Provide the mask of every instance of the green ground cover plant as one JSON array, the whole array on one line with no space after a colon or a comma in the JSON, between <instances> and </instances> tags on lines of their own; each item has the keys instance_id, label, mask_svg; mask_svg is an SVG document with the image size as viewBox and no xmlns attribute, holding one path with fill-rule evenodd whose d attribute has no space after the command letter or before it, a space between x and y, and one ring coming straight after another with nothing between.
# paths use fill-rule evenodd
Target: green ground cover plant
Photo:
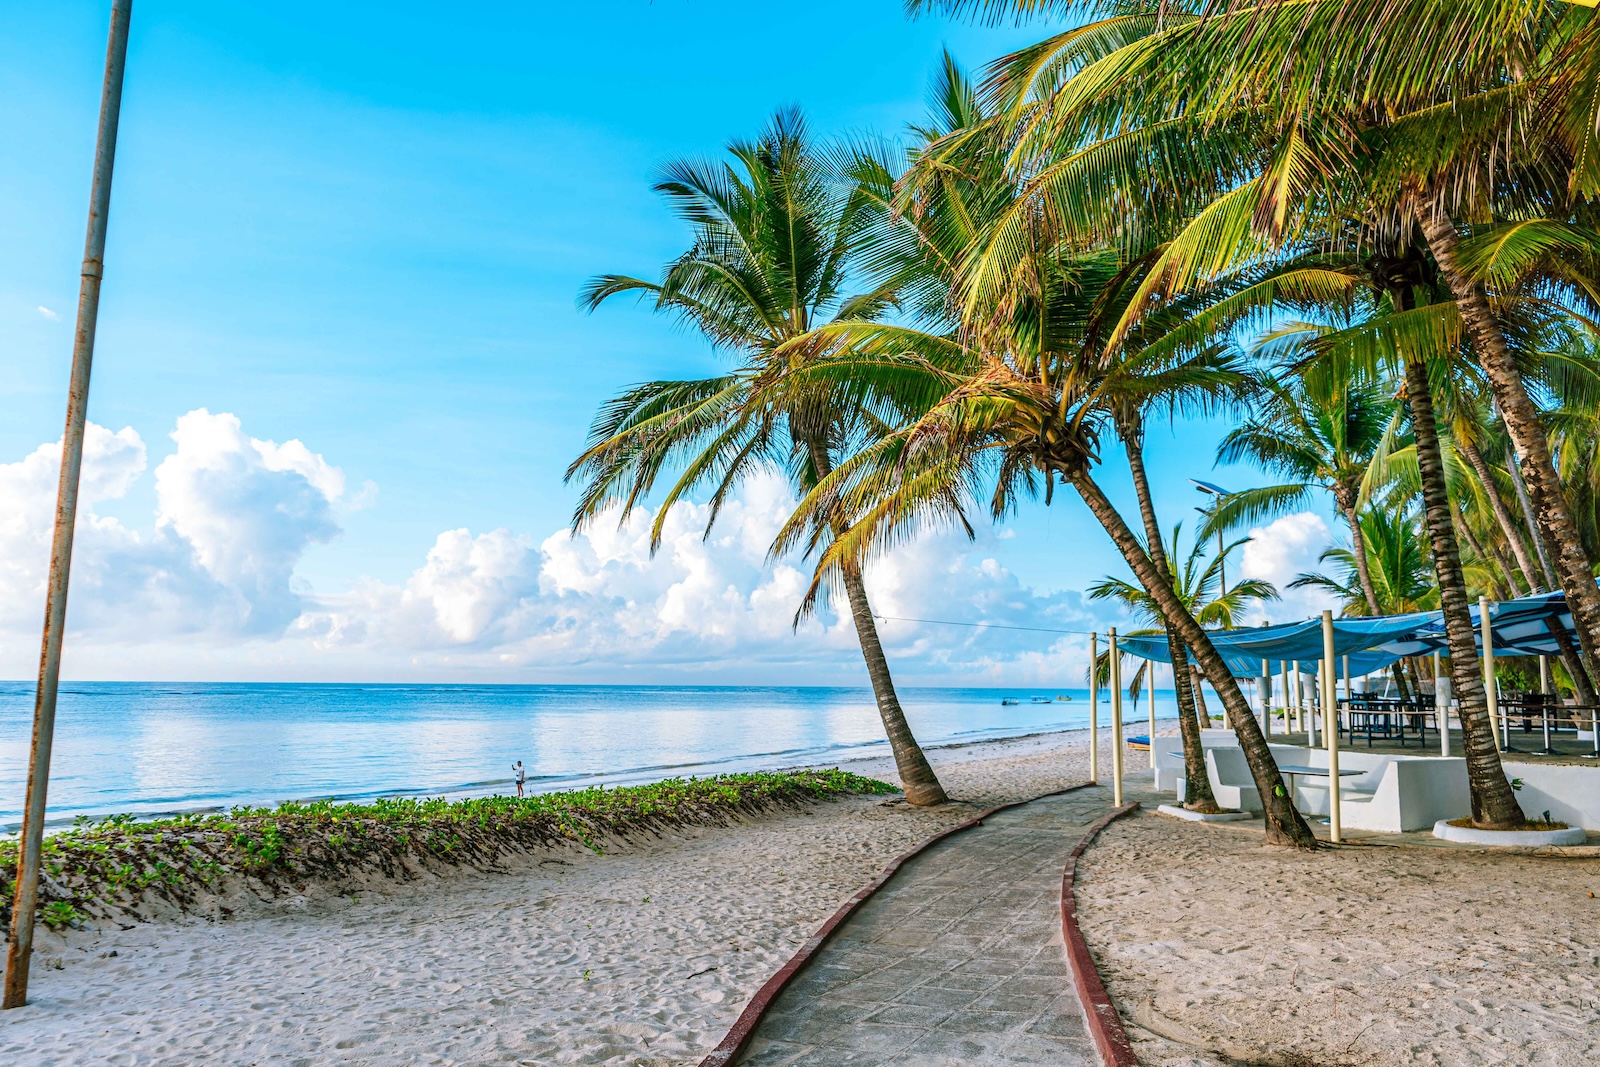
<instances>
[{"instance_id":1,"label":"green ground cover plant","mask_svg":"<svg viewBox=\"0 0 1600 1067\"><path fill-rule=\"evenodd\" d=\"M184 909L234 877L270 891L301 889L315 881L331 884L365 871L403 880L431 861L460 866L492 866L504 856L575 843L599 852L603 842L685 826L721 824L766 811L858 795L881 795L899 792L890 784L834 769L670 779L647 785L609 789L597 787L518 798L501 796L454 801L439 799L382 799L367 803L288 803L275 808L236 808L227 813L140 820L125 814L79 825L45 839L39 916L57 930L93 917L132 913L141 903L160 898ZM9 925L17 862L17 840L0 840L0 920Z\"/></svg>"}]
</instances>

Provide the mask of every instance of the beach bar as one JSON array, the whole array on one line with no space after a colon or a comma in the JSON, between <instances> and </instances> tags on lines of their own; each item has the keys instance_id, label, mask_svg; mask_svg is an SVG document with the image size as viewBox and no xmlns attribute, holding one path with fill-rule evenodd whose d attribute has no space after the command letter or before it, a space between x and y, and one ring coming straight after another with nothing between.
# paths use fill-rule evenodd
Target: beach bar
<instances>
[{"instance_id":1,"label":"beach bar","mask_svg":"<svg viewBox=\"0 0 1600 1067\"><path fill-rule=\"evenodd\" d=\"M1450 753L1451 696L1447 676L1437 673L1441 655L1449 654L1441 611L1375 617L1325 618L1246 629L1215 631L1209 636L1237 679L1260 680L1264 661L1293 665L1294 684L1282 701L1286 725L1297 719L1307 744L1286 744L1274 737L1269 747L1302 812L1329 818L1336 836L1341 826L1384 833L1419 830L1471 812L1465 760ZM1541 658L1540 690L1523 694L1503 694L1498 684L1488 687L1497 740L1508 756L1530 752L1552 756L1551 731L1563 730L1581 743L1583 751L1568 756L1594 759L1593 765L1514 761L1508 771L1527 809L1587 830L1600 830L1600 708L1559 702L1550 691L1548 662L1574 640L1573 621L1563 594L1556 591L1493 604L1484 599L1471 613L1487 677L1493 678L1496 658L1524 656ZM1232 730L1203 730L1208 772L1218 801L1258 813L1263 808ZM1380 695L1371 691L1366 680L1408 657L1431 657L1441 684L1431 693ZM1157 787L1184 796L1183 755L1154 744ZM1121 637L1124 653L1162 662L1170 661L1166 637L1159 635ZM1518 749L1511 727L1514 719L1541 748ZM1318 684L1303 693L1297 675L1314 665ZM1375 742L1399 751L1373 752ZM1263 716L1270 722L1271 710L1263 701Z\"/></svg>"}]
</instances>

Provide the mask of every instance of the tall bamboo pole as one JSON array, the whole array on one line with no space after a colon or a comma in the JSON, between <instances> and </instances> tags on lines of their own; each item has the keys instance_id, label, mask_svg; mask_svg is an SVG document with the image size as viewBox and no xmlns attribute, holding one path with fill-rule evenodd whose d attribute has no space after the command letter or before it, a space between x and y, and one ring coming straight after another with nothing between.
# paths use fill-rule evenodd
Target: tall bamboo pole
<instances>
[{"instance_id":1,"label":"tall bamboo pole","mask_svg":"<svg viewBox=\"0 0 1600 1067\"><path fill-rule=\"evenodd\" d=\"M1332 611L1325 609L1322 614L1323 652L1322 692L1323 708L1323 729L1328 754L1330 825L1330 838L1335 844L1342 841L1339 763L1339 729L1336 704L1334 629Z\"/></svg>"},{"instance_id":2,"label":"tall bamboo pole","mask_svg":"<svg viewBox=\"0 0 1600 1067\"><path fill-rule=\"evenodd\" d=\"M3 996L0 1008L16 1008L25 1005L37 903L40 863L68 587L83 450L88 395L104 257L111 186L132 0L114 0L102 90L101 106L65 424L30 757Z\"/></svg>"},{"instance_id":3,"label":"tall bamboo pole","mask_svg":"<svg viewBox=\"0 0 1600 1067\"><path fill-rule=\"evenodd\" d=\"M1123 772L1124 768L1121 675L1119 646L1115 626L1109 629L1109 666L1113 737L1113 779L1114 805L1120 807L1123 802Z\"/></svg>"},{"instance_id":4,"label":"tall bamboo pole","mask_svg":"<svg viewBox=\"0 0 1600 1067\"><path fill-rule=\"evenodd\" d=\"M1090 646L1089 675L1091 694L1090 748L1089 764L1091 781L1097 782L1099 773L1098 758L1098 684L1097 667L1098 633L1090 633Z\"/></svg>"}]
</instances>

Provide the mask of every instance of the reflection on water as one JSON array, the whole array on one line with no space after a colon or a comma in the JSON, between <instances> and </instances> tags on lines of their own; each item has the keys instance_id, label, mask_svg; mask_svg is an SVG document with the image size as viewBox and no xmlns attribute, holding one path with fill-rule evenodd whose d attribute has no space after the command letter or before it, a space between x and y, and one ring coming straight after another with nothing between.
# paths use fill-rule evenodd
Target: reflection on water
<instances>
[{"instance_id":1,"label":"reflection on water","mask_svg":"<svg viewBox=\"0 0 1600 1067\"><path fill-rule=\"evenodd\" d=\"M490 792L509 780L512 762L523 759L533 786L546 789L599 781L618 785L676 774L709 773L828 761L883 751L882 731L870 690L854 688L606 686L407 686L205 683L74 683L61 691L49 800L52 821L117 812L151 813L331 796L356 798L403 793L434 795ZM906 689L900 694L912 727L925 745L1085 726L1089 708L1086 690ZM32 683L0 683L0 830L13 830L20 816L33 702ZM1160 694L1159 708L1171 707L1169 694Z\"/></svg>"}]
</instances>

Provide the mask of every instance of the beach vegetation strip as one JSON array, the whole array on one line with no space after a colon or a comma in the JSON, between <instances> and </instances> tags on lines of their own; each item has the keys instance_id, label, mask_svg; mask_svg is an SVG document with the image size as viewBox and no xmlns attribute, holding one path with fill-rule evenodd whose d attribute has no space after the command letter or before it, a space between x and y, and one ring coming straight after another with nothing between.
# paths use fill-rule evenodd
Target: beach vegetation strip
<instances>
[{"instance_id":1,"label":"beach vegetation strip","mask_svg":"<svg viewBox=\"0 0 1600 1067\"><path fill-rule=\"evenodd\" d=\"M600 852L604 842L686 826L723 824L744 816L856 795L886 795L899 790L884 782L831 768L670 779L651 784L610 789L597 787L517 798L501 796L461 800L393 798L363 803L321 801L147 820L120 815L79 825L45 839L38 919L57 929L96 916L131 913L148 901L164 900L182 910L221 890L229 879L245 879L274 890L337 882L370 872L401 880L430 863L490 867L506 855L575 844ZM0 840L0 920L9 924L19 843Z\"/></svg>"}]
</instances>

